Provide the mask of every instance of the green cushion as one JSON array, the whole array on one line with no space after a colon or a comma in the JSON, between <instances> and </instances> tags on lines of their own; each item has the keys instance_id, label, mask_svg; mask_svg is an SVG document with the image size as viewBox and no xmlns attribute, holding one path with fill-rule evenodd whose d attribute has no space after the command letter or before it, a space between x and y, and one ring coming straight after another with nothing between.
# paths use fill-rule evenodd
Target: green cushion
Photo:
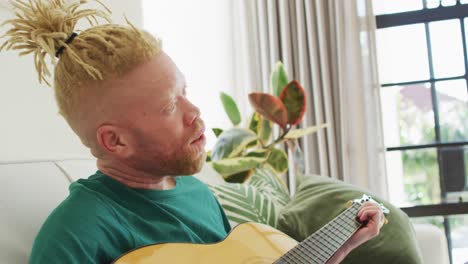
<instances>
[{"instance_id":1,"label":"green cushion","mask_svg":"<svg viewBox=\"0 0 468 264\"><path fill-rule=\"evenodd\" d=\"M407 215L401 210L364 190L360 189L355 186L323 176L306 176L302 180L295 194L287 205L279 214L277 228L300 242L345 210L347 201L361 198L363 194L368 194L377 201L384 204L384 206L390 210L390 214L386 216L389 222L383 226L379 235L373 239L363 244L351 252L343 262L348 264L353 263L377 263L381 264L394 263L407 263L416 264L423 263L421 253L417 243L416 237L412 226Z\"/></svg>"}]
</instances>

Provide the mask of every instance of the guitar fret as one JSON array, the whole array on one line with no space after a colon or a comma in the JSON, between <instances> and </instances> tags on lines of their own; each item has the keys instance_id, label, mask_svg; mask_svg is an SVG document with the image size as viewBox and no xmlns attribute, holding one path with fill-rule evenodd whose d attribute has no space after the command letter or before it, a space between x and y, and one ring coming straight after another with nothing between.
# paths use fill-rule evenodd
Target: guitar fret
<instances>
[{"instance_id":1,"label":"guitar fret","mask_svg":"<svg viewBox=\"0 0 468 264\"><path fill-rule=\"evenodd\" d=\"M355 232L355 228L351 228L351 226L349 223L349 218L353 219L358 210L358 206L353 205L329 223L320 229L308 239L314 239L319 245L323 245L320 249L326 253L326 259L329 259L344 242ZM333 243L328 243L329 245L323 244L325 243L321 241L331 241L342 242L337 244ZM326 250L322 247L325 246ZM342 241L337 241L337 239L340 240Z\"/></svg>"},{"instance_id":2,"label":"guitar fret","mask_svg":"<svg viewBox=\"0 0 468 264\"><path fill-rule=\"evenodd\" d=\"M308 255L304 253L301 249L301 247L296 247L296 249L292 252L297 252L297 255L292 254L292 255L297 257L300 260L298 261L308 260L306 259L310 256L306 256Z\"/></svg>"},{"instance_id":3,"label":"guitar fret","mask_svg":"<svg viewBox=\"0 0 468 264\"><path fill-rule=\"evenodd\" d=\"M343 230L347 232L348 233L353 232L353 231L350 227L346 225L342 225L341 228L341 230Z\"/></svg>"},{"instance_id":4,"label":"guitar fret","mask_svg":"<svg viewBox=\"0 0 468 264\"><path fill-rule=\"evenodd\" d=\"M332 240L337 242L338 245L341 245L344 241L345 240L338 236L336 236L336 231L334 230L338 230L340 227L338 226L330 225L330 228L326 229L328 228L324 229L327 231L327 235L329 233L333 234L330 236L329 234L329 236ZM341 238L339 239L343 241L337 241L336 238Z\"/></svg>"},{"instance_id":5,"label":"guitar fret","mask_svg":"<svg viewBox=\"0 0 468 264\"><path fill-rule=\"evenodd\" d=\"M329 242L332 242L335 249L339 248L342 244L344 241L345 240L339 241L337 241L336 238L338 236L333 235L328 237L332 240ZM331 233L331 230L330 231Z\"/></svg>"},{"instance_id":6,"label":"guitar fret","mask_svg":"<svg viewBox=\"0 0 468 264\"><path fill-rule=\"evenodd\" d=\"M329 231L332 235L333 233L332 239L338 242L338 244L342 244L345 240L346 239L341 236L340 237L338 230L341 230L341 227L339 226L337 226L333 228L334 229Z\"/></svg>"},{"instance_id":7,"label":"guitar fret","mask_svg":"<svg viewBox=\"0 0 468 264\"><path fill-rule=\"evenodd\" d=\"M322 251L313 250L316 249L318 246L312 241L305 241L305 243L312 252L312 255L317 257L317 259L321 260L326 261L326 256L325 256L321 253Z\"/></svg>"},{"instance_id":8,"label":"guitar fret","mask_svg":"<svg viewBox=\"0 0 468 264\"><path fill-rule=\"evenodd\" d=\"M318 256L316 257L318 258L316 259L321 261L317 263L325 263L327 259L327 256L323 254L323 251L318 251L316 250L314 255ZM315 249L319 246L315 246L315 247L312 248Z\"/></svg>"},{"instance_id":9,"label":"guitar fret","mask_svg":"<svg viewBox=\"0 0 468 264\"><path fill-rule=\"evenodd\" d=\"M311 259L310 251L305 247L302 245L300 245L297 247L298 251L303 252L304 256L305 254L306 260L308 259Z\"/></svg>"},{"instance_id":10,"label":"guitar fret","mask_svg":"<svg viewBox=\"0 0 468 264\"><path fill-rule=\"evenodd\" d=\"M289 253L288 251L288 255L292 258L296 258L295 259L300 262L292 262L295 263L301 263L303 261L303 257L300 252L296 252L298 251L298 247L296 247L294 248Z\"/></svg>"},{"instance_id":11,"label":"guitar fret","mask_svg":"<svg viewBox=\"0 0 468 264\"><path fill-rule=\"evenodd\" d=\"M314 251L310 249L310 246L306 243L303 245L307 245L303 247L310 253L311 257L310 259L313 260L317 259L315 258L320 258L320 255L316 255Z\"/></svg>"},{"instance_id":12,"label":"guitar fret","mask_svg":"<svg viewBox=\"0 0 468 264\"><path fill-rule=\"evenodd\" d=\"M311 249L313 249L315 253L315 255L319 255L321 259L325 259L326 256L322 254L323 250L321 246L318 244L314 243L314 241L311 241L312 245ZM322 250L317 250L318 248Z\"/></svg>"},{"instance_id":13,"label":"guitar fret","mask_svg":"<svg viewBox=\"0 0 468 264\"><path fill-rule=\"evenodd\" d=\"M325 243L323 241L323 236L321 240L318 240L318 243L322 246L324 247L321 247L323 250L324 251L327 253L328 253L329 249ZM321 237L321 234L317 234L317 235Z\"/></svg>"},{"instance_id":14,"label":"guitar fret","mask_svg":"<svg viewBox=\"0 0 468 264\"><path fill-rule=\"evenodd\" d=\"M306 256L305 260L310 259L314 259L311 256L310 251L303 246L299 246L297 247L291 251L291 253L293 256L295 252L304 252L305 258ZM305 250L306 252L302 251ZM312 255L313 257L313 254Z\"/></svg>"},{"instance_id":15,"label":"guitar fret","mask_svg":"<svg viewBox=\"0 0 468 264\"><path fill-rule=\"evenodd\" d=\"M325 237L323 233L324 232L318 234L318 236L319 236L323 239L319 241L321 242L320 243L326 247L324 248L328 248L326 249L333 251L334 249L329 247L328 245L330 244L323 242L326 241L327 237L326 236Z\"/></svg>"},{"instance_id":16,"label":"guitar fret","mask_svg":"<svg viewBox=\"0 0 468 264\"><path fill-rule=\"evenodd\" d=\"M345 238L344 240L343 238L344 241L348 239L349 237L349 235L343 232L342 229L337 229L336 231L343 235Z\"/></svg>"},{"instance_id":17,"label":"guitar fret","mask_svg":"<svg viewBox=\"0 0 468 264\"><path fill-rule=\"evenodd\" d=\"M335 253L354 233L361 225L354 219L360 207L360 203L354 203L353 205L344 211L327 224L311 235L298 245L289 251L278 260L284 262L274 262L277 263L290 263L294 264L299 263L304 263L323 264L331 258Z\"/></svg>"},{"instance_id":18,"label":"guitar fret","mask_svg":"<svg viewBox=\"0 0 468 264\"><path fill-rule=\"evenodd\" d=\"M315 246L311 248L314 250L315 250L316 253L321 256L321 259L325 260L326 262L327 256L322 253L325 251L319 243L314 243L317 241L311 241L311 243ZM319 249L317 248L321 249L320 251L316 249Z\"/></svg>"},{"instance_id":19,"label":"guitar fret","mask_svg":"<svg viewBox=\"0 0 468 264\"><path fill-rule=\"evenodd\" d=\"M292 261L292 260L290 256L286 254L287 255L285 255L280 259L288 259ZM288 264L290 262L286 260L285 260ZM294 263L293 261L292 263Z\"/></svg>"}]
</instances>

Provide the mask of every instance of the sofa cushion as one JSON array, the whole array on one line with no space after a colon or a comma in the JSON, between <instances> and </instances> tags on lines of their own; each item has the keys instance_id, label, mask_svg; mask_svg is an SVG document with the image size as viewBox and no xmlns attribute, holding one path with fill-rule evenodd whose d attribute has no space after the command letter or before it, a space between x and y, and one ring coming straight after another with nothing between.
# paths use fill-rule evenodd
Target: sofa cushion
<instances>
[{"instance_id":1,"label":"sofa cushion","mask_svg":"<svg viewBox=\"0 0 468 264\"><path fill-rule=\"evenodd\" d=\"M92 158L83 158L81 159L71 159L61 160L55 161L56 164L62 171L70 180L72 182L82 178L86 179L92 175L96 173L97 170L96 159Z\"/></svg>"},{"instance_id":2,"label":"sofa cushion","mask_svg":"<svg viewBox=\"0 0 468 264\"><path fill-rule=\"evenodd\" d=\"M448 247L446 237L443 231L438 227L431 224L416 224L415 226L416 236L422 252L423 252L424 264L449 264L450 262L448 254Z\"/></svg>"},{"instance_id":3,"label":"sofa cushion","mask_svg":"<svg viewBox=\"0 0 468 264\"><path fill-rule=\"evenodd\" d=\"M69 181L60 170L53 162L28 162L13 162L9 164L0 164L0 175L2 179L0 194L0 209L1 213L0 222L0 263L27 263L31 250L34 238L47 217L51 212L68 194Z\"/></svg>"},{"instance_id":4,"label":"sofa cushion","mask_svg":"<svg viewBox=\"0 0 468 264\"><path fill-rule=\"evenodd\" d=\"M414 264L423 263L421 254L417 242L413 228L407 215L398 208L369 193L369 192L348 184L322 176L306 176L298 187L297 193L293 196L291 200L279 215L277 228L300 242L330 221L345 209L347 201L361 198L364 193L370 195L378 202L383 203L385 207L389 209L390 213L387 217L389 223L382 228L380 234L373 239L363 244L349 254L343 262L348 264L353 263L377 263L381 264L392 263L410 263Z\"/></svg>"}]
</instances>

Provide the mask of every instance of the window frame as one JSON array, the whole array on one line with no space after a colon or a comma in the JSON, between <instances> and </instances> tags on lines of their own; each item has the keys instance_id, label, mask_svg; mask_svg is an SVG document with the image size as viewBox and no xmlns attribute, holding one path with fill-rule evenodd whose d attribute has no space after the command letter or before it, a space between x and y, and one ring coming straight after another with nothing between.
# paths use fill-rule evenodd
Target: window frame
<instances>
[{"instance_id":1,"label":"window frame","mask_svg":"<svg viewBox=\"0 0 468 264\"><path fill-rule=\"evenodd\" d=\"M437 159L439 166L439 176L441 192L441 204L422 205L400 208L411 217L443 216L444 220L443 224L448 245L450 261L452 262L452 246L450 228L450 224L448 220L448 216L463 214L468 214L468 202L459 201L458 203L447 203L447 192L444 185L444 172L441 165L441 149L445 147L455 147L468 146L468 141L450 142L442 142L440 128L438 102L435 83L441 81L465 79L468 94L468 62L467 39L464 19L468 20L468 4L463 4L458 0L454 6L443 6L441 4L436 8L427 8L427 2L423 0L423 9L414 11L379 15L376 15L376 29L424 23L426 35L426 47L428 52L430 79L405 82L386 83L381 84L381 88L392 86L401 86L406 85L430 83L434 116L435 143L421 144L386 147L386 152L397 151L402 151L416 149L430 149L435 148L437 151ZM463 48L465 71L464 75L444 78L435 78L434 73L434 64L432 60L432 51L430 37L429 22L458 19L461 25Z\"/></svg>"}]
</instances>

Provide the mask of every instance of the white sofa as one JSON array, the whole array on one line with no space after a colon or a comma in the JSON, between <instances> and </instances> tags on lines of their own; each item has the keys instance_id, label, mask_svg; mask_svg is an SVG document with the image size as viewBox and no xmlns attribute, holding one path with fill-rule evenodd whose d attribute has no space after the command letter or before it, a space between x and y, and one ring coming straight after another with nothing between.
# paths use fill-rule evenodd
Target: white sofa
<instances>
[{"instance_id":1,"label":"white sofa","mask_svg":"<svg viewBox=\"0 0 468 264\"><path fill-rule=\"evenodd\" d=\"M86 178L96 171L95 159L79 157L54 156L56 157L45 157L38 159L18 159L6 158L0 159L0 176L1 180L0 191L0 264L6 264L27 263L35 236L48 215L68 194L68 187L70 183L80 178ZM449 264L447 245L444 234L434 226L426 225L416 225L415 227L419 243L422 250L425 263L430 264ZM220 179L214 177L211 169L206 165L202 172L197 175L203 181L216 181Z\"/></svg>"}]
</instances>

